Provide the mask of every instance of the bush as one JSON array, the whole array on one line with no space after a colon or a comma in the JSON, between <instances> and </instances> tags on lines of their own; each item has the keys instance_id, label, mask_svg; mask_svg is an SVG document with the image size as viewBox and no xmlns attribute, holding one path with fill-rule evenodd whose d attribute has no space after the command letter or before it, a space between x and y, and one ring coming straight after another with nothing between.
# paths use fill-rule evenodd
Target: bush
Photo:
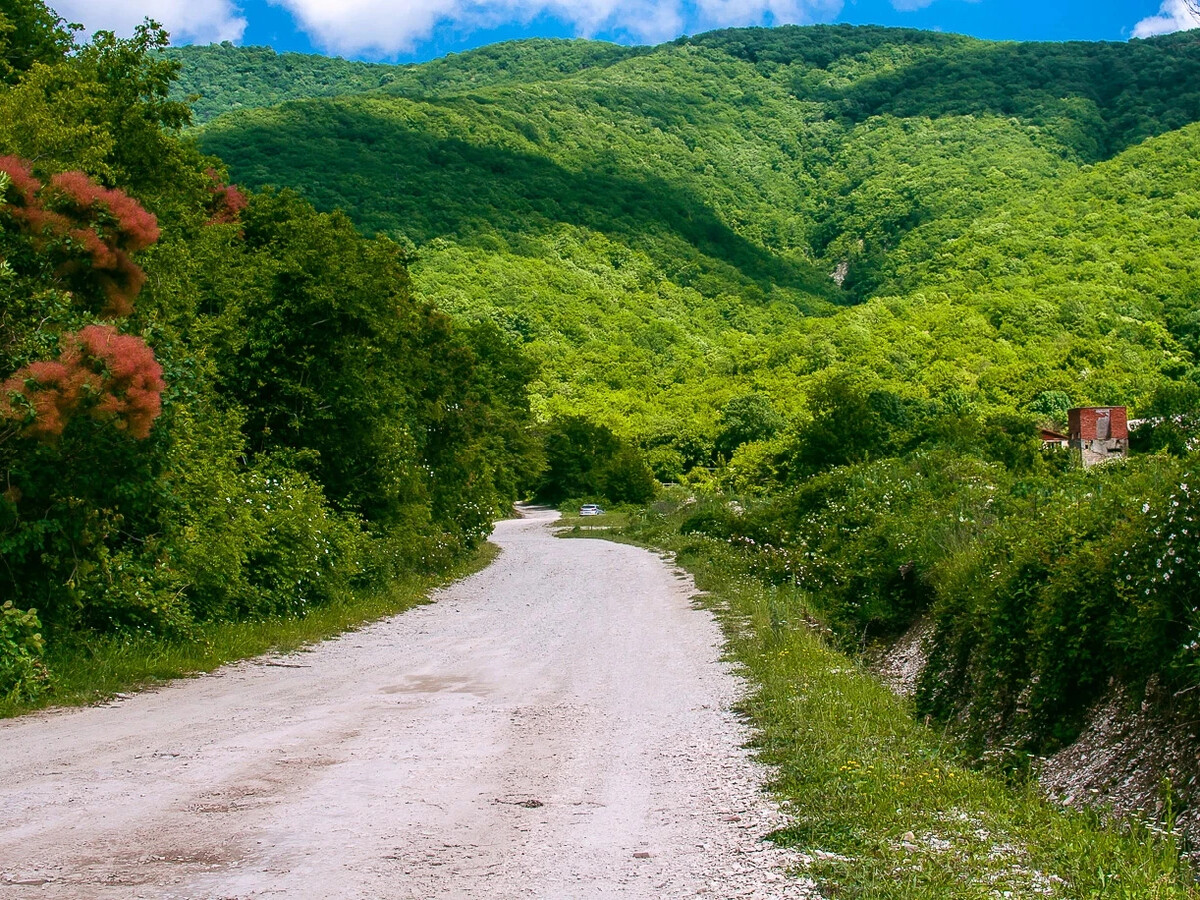
<instances>
[{"instance_id":1,"label":"bush","mask_svg":"<svg viewBox=\"0 0 1200 900\"><path fill-rule=\"evenodd\" d=\"M1196 684L1195 651L1195 528L1200 519L1187 475L1172 469L1164 458L1158 458L1095 471L1078 471L1049 482L1052 492L1014 503L1005 519L973 545L939 564L931 653L917 693L918 710L945 719L961 717L979 746L1007 745L1017 751L1048 752L1075 738L1088 709L1115 680L1140 691L1153 677L1179 688Z\"/></svg>"},{"instance_id":2,"label":"bush","mask_svg":"<svg viewBox=\"0 0 1200 900\"><path fill-rule=\"evenodd\" d=\"M722 540L728 540L740 532L733 512L724 504L710 504L686 517L679 527L679 532L684 535L698 534Z\"/></svg>"},{"instance_id":3,"label":"bush","mask_svg":"<svg viewBox=\"0 0 1200 900\"><path fill-rule=\"evenodd\" d=\"M1154 680L1185 694L1200 681L1200 496L1191 466L1162 455L1094 469L1057 469L1024 456L1025 426L1016 421L999 423L1001 454L1023 463L1015 468L946 449L836 468L802 482L785 495L749 503L744 515L736 515L727 504L710 502L681 519L680 532L722 542L761 580L797 585L843 647L856 648L869 639L897 634L925 613L932 623L928 660L917 687L917 711L961 727L975 747L1012 759L1051 751L1076 737L1090 707L1117 681L1136 693Z\"/></svg>"},{"instance_id":4,"label":"bush","mask_svg":"<svg viewBox=\"0 0 1200 900\"><path fill-rule=\"evenodd\" d=\"M44 693L50 684L49 674L40 659L44 643L40 630L40 624L35 610L22 611L14 607L12 601L6 601L0 608L0 695L10 700L33 701Z\"/></svg>"}]
</instances>

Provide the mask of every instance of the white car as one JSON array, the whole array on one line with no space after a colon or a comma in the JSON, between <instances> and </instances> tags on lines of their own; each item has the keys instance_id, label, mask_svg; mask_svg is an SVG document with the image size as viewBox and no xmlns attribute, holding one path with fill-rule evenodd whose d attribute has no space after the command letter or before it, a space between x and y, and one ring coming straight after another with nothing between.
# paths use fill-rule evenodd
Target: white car
<instances>
[{"instance_id":1,"label":"white car","mask_svg":"<svg viewBox=\"0 0 1200 900\"><path fill-rule=\"evenodd\" d=\"M603 514L604 511L596 504L585 504L581 506L579 513L580 516L594 516Z\"/></svg>"}]
</instances>

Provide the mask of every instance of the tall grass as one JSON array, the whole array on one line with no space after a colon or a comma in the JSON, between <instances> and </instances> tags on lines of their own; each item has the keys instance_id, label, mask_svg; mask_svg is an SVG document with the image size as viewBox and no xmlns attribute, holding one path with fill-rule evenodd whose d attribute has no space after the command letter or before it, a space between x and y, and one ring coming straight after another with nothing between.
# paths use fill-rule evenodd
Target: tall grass
<instances>
[{"instance_id":1,"label":"tall grass","mask_svg":"<svg viewBox=\"0 0 1200 900\"><path fill-rule=\"evenodd\" d=\"M853 660L831 648L816 628L804 595L792 586L771 586L747 574L746 563L723 542L703 537L681 537L669 522L651 520L627 530L623 538L674 551L678 563L691 572L727 631L729 656L743 666L753 688L743 707L754 726L758 753L777 773L773 788L791 815L791 824L773 838L801 850L809 861L804 873L816 879L827 897L881 900L1045 897L1128 900L1200 897L1173 835L1155 832L1136 822L1109 822L1097 814L1067 810L1045 800L1032 783L1014 785L1001 776L973 769L953 741L914 718L911 703L897 697Z\"/></svg>"}]
</instances>

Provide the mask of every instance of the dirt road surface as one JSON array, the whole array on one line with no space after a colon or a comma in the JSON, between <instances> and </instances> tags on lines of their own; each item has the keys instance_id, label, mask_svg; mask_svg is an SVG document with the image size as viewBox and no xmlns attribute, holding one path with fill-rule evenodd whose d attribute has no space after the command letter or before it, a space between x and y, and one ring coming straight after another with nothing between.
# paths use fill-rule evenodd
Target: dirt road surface
<instances>
[{"instance_id":1,"label":"dirt road surface","mask_svg":"<svg viewBox=\"0 0 1200 900\"><path fill-rule=\"evenodd\" d=\"M96 898L545 898L811 898L811 886L784 874L792 858L760 839L782 820L758 788L763 776L741 748L747 736L729 707L743 687L720 662L720 634L710 615L693 607L691 583L651 552L601 541L557 539L547 527L554 514L532 510L525 519L499 523L494 539L504 550L492 567L439 593L437 602L297 654L253 660L94 708L50 712L0 723L0 898Z\"/></svg>"}]
</instances>

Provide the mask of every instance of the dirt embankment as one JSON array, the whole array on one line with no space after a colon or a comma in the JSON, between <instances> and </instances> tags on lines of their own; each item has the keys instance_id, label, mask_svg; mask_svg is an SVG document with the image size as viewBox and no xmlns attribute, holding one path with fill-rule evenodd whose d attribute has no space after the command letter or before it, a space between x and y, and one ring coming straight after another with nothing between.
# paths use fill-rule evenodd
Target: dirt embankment
<instances>
[{"instance_id":1,"label":"dirt embankment","mask_svg":"<svg viewBox=\"0 0 1200 900\"><path fill-rule=\"evenodd\" d=\"M759 789L764 776L741 748L748 736L729 707L743 687L719 660L721 635L710 615L692 607L693 585L652 553L599 541L554 539L547 526L552 514L540 512L525 520L500 523L495 538L504 551L493 567L443 592L436 603L288 657L257 659L98 708L50 712L0 724L0 898L372 898L811 897L811 885L783 874L790 857L760 840L783 819Z\"/></svg>"},{"instance_id":2,"label":"dirt embankment","mask_svg":"<svg viewBox=\"0 0 1200 900\"><path fill-rule=\"evenodd\" d=\"M1152 689L1145 700L1136 704L1120 686L1115 686L1091 712L1081 735L1070 745L1039 763L1038 778L1048 795L1067 806L1100 808L1122 817L1142 820L1156 827L1166 827L1169 819L1182 839L1182 847L1193 863L1200 865L1200 747L1197 740L1200 724L1187 716L1170 713L1173 698L1160 696ZM912 696L926 658L924 645L932 633L932 622L922 618L884 651L868 661L869 667L894 691L902 696Z\"/></svg>"}]
</instances>

